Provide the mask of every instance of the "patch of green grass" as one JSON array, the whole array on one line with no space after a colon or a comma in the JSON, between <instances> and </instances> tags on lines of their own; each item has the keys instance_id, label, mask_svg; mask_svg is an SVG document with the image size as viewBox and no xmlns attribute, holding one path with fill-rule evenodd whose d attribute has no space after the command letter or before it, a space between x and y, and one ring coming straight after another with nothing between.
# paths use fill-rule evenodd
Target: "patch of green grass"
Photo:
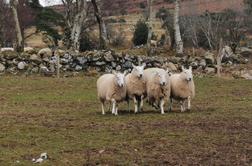
<instances>
[{"instance_id":1,"label":"patch of green grass","mask_svg":"<svg viewBox=\"0 0 252 166\"><path fill-rule=\"evenodd\" d=\"M126 103L120 104L119 116L115 117L108 112L105 116L101 115L100 103L96 100L96 78L92 77L57 79L53 78L31 77L14 77L2 76L0 80L0 124L1 128L0 137L0 165L32 165L31 159L37 157L43 152L47 152L50 158L41 165L115 165L199 165L251 165L252 115L252 82L244 80L232 80L213 78L195 78L196 90L196 97L192 102L192 111L184 113L177 111L163 115L145 104L144 112L136 115L126 111Z\"/></svg>"}]
</instances>

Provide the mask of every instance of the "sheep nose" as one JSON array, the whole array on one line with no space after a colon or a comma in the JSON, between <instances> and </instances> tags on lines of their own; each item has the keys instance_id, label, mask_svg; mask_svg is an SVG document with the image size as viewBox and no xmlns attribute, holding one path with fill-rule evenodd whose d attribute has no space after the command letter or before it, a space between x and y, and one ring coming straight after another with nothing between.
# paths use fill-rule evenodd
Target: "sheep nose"
<instances>
[{"instance_id":1,"label":"sheep nose","mask_svg":"<svg viewBox=\"0 0 252 166\"><path fill-rule=\"evenodd\" d=\"M139 77L141 78L143 75L144 74L140 74Z\"/></svg>"},{"instance_id":2,"label":"sheep nose","mask_svg":"<svg viewBox=\"0 0 252 166\"><path fill-rule=\"evenodd\" d=\"M191 81L193 79L189 78L188 81Z\"/></svg>"},{"instance_id":3,"label":"sheep nose","mask_svg":"<svg viewBox=\"0 0 252 166\"><path fill-rule=\"evenodd\" d=\"M163 87L165 84L165 82L163 82L162 85Z\"/></svg>"}]
</instances>

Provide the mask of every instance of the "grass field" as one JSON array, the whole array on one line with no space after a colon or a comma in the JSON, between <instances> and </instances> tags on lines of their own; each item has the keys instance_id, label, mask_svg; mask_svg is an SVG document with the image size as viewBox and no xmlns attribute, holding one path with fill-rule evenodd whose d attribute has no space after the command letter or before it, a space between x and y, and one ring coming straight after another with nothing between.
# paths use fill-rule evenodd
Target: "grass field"
<instances>
[{"instance_id":1,"label":"grass field","mask_svg":"<svg viewBox=\"0 0 252 166\"><path fill-rule=\"evenodd\" d=\"M56 166L101 165L252 165L252 82L244 80L234 80L211 78L195 78L196 97L192 102L192 108L191 112L181 113L177 111L163 115L149 107L145 107L144 112L136 115L125 111L119 111L119 116L115 117L108 113L102 117L99 103L96 99L95 77L69 78L58 80L54 78L30 77L15 77L1 76L0 81L0 165L21 165L25 166L32 165L32 158L37 157L43 152L47 152L50 158L40 165ZM125 110L125 104L119 108Z\"/></svg>"}]
</instances>

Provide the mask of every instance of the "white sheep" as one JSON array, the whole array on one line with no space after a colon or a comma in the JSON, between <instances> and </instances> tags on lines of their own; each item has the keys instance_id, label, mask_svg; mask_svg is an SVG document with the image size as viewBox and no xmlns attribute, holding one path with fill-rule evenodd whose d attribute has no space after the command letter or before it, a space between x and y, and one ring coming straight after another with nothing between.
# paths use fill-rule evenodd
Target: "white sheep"
<instances>
[{"instance_id":1,"label":"white sheep","mask_svg":"<svg viewBox=\"0 0 252 166\"><path fill-rule=\"evenodd\" d=\"M171 111L172 107L172 100L174 99L180 101L181 107L181 112L184 112L185 110L185 102L187 99L188 103L188 108L190 111L191 103L191 99L194 98L195 94L195 87L193 79L192 68L193 67L189 67L189 69L185 69L182 65L182 72L178 74L175 74L171 75L170 79L171 83L171 91L170 102L170 106L169 110Z\"/></svg>"},{"instance_id":2,"label":"white sheep","mask_svg":"<svg viewBox=\"0 0 252 166\"><path fill-rule=\"evenodd\" d=\"M141 110L143 106L143 102L145 91L145 87L146 87L145 83L144 74L144 70L145 64L144 64L141 66L135 66L133 63L133 67L132 72L127 75L125 79L127 90L127 96L128 108L130 111L129 104L129 100L132 99L133 99L135 107L135 113L139 112L140 108Z\"/></svg>"},{"instance_id":3,"label":"white sheep","mask_svg":"<svg viewBox=\"0 0 252 166\"><path fill-rule=\"evenodd\" d=\"M144 69L144 74L146 81L146 88L147 98L148 102L154 106L155 106L156 102L157 102L162 114L164 114L164 107L165 101L169 99L170 95L170 84L168 72L163 69L157 68L150 68L145 70Z\"/></svg>"},{"instance_id":4,"label":"white sheep","mask_svg":"<svg viewBox=\"0 0 252 166\"><path fill-rule=\"evenodd\" d=\"M102 108L102 114L105 114L104 107L105 102L108 101L112 103L112 114L117 115L118 115L118 108L117 103L125 100L126 98L126 91L125 76L126 72L122 73L117 73L113 71L113 74L105 74L98 78L97 83L97 91L98 97L101 102Z\"/></svg>"}]
</instances>

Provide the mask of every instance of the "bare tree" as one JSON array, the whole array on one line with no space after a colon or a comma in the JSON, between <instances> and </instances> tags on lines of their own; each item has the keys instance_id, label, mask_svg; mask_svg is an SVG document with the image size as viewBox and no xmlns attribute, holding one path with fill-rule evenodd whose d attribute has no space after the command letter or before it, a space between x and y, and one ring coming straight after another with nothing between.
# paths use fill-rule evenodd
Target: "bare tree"
<instances>
[{"instance_id":1,"label":"bare tree","mask_svg":"<svg viewBox=\"0 0 252 166\"><path fill-rule=\"evenodd\" d=\"M99 5L97 5L97 1L95 0L91 0L93 6L96 19L99 26L99 31L100 45L100 49L105 49L107 46L108 39L107 35L107 31L105 23L102 17L101 11Z\"/></svg>"},{"instance_id":2,"label":"bare tree","mask_svg":"<svg viewBox=\"0 0 252 166\"><path fill-rule=\"evenodd\" d=\"M152 51L151 45L152 29L152 18L153 20L152 15L152 0L147 0L148 9L147 13L147 17L146 21L148 21L148 31L147 46L147 55L150 56Z\"/></svg>"},{"instance_id":3,"label":"bare tree","mask_svg":"<svg viewBox=\"0 0 252 166\"><path fill-rule=\"evenodd\" d=\"M11 0L10 3L12 11L15 24L16 36L16 40L17 40L16 44L15 49L17 52L22 52L24 48L24 43L22 34L19 20L18 15L17 9L18 1L19 0Z\"/></svg>"},{"instance_id":4,"label":"bare tree","mask_svg":"<svg viewBox=\"0 0 252 166\"><path fill-rule=\"evenodd\" d=\"M183 42L181 36L180 30L179 19L180 1L180 0L175 0L175 4L174 19L174 28L175 34L176 50L177 54L182 54L183 52Z\"/></svg>"},{"instance_id":5,"label":"bare tree","mask_svg":"<svg viewBox=\"0 0 252 166\"><path fill-rule=\"evenodd\" d=\"M62 2L64 5L66 9L65 17L67 25L67 28L69 32L70 36L70 40L68 40L67 45L67 47L72 49L76 51L78 51L80 46L80 36L85 24L88 20L88 8L89 8L86 0L62 0Z\"/></svg>"},{"instance_id":6,"label":"bare tree","mask_svg":"<svg viewBox=\"0 0 252 166\"><path fill-rule=\"evenodd\" d=\"M173 49L175 45L175 39L174 35L175 37L174 30L174 22L173 24L174 19L173 19L174 17L170 12L168 9L162 8L156 13L156 17L160 19L161 19L162 25L162 26L165 30L166 35L165 38L166 36L165 43L166 43L170 45L170 49Z\"/></svg>"}]
</instances>

